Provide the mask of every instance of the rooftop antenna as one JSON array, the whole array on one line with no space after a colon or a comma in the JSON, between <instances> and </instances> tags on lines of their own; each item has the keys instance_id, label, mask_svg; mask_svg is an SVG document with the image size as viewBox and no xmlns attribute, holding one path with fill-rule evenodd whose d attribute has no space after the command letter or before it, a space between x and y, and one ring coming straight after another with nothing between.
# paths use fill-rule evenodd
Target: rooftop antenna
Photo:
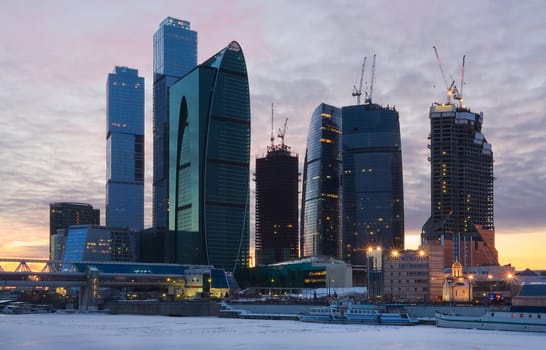
<instances>
[{"instance_id":1,"label":"rooftop antenna","mask_svg":"<svg viewBox=\"0 0 546 350\"><path fill-rule=\"evenodd\" d=\"M362 95L363 77L364 79L365 66L367 58L368 57L364 57L361 70L361 73L359 85L358 89L355 84L353 87L352 97L357 97L357 105L360 105L360 96Z\"/></svg>"}]
</instances>

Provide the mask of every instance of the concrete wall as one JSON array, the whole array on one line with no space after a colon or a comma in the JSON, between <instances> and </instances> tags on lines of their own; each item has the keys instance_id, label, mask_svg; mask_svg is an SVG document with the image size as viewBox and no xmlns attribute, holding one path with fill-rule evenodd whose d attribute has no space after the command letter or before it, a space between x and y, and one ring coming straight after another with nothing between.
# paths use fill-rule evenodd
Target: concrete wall
<instances>
[{"instance_id":1,"label":"concrete wall","mask_svg":"<svg viewBox=\"0 0 546 350\"><path fill-rule=\"evenodd\" d=\"M217 301L201 301L179 302L171 302L167 303L157 302L125 302L109 303L105 304L104 309L108 309L111 314L128 314L151 315L180 316L218 316L219 310L219 305Z\"/></svg>"}]
</instances>

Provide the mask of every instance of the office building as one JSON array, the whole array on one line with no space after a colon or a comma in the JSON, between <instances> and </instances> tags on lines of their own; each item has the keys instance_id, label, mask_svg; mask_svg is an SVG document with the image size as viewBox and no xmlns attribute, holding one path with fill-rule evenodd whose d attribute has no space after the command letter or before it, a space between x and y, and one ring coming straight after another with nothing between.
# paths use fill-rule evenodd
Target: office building
<instances>
[{"instance_id":1,"label":"office building","mask_svg":"<svg viewBox=\"0 0 546 350\"><path fill-rule=\"evenodd\" d=\"M170 142L169 177L169 235L175 237L175 262L183 264L197 264L210 265L234 272L239 268L248 266L249 246L250 111L249 87L246 65L242 49L234 40L226 47L184 76L170 88L169 121Z\"/></svg>"},{"instance_id":2,"label":"office building","mask_svg":"<svg viewBox=\"0 0 546 350\"><path fill-rule=\"evenodd\" d=\"M114 72L108 75L107 84L107 128L106 139L107 143L106 186L106 226L127 227L136 230L143 230L144 222L144 87L144 78L138 76L138 70L125 67L116 66Z\"/></svg>"},{"instance_id":3,"label":"office building","mask_svg":"<svg viewBox=\"0 0 546 350\"><path fill-rule=\"evenodd\" d=\"M393 303L408 303L441 302L441 286L444 280L443 268L437 280L432 277L430 256L428 251L424 249L412 250L402 250L392 249L384 253L383 270L383 290L384 302ZM440 286L438 294L434 296L431 295L432 286L436 284Z\"/></svg>"},{"instance_id":4,"label":"office building","mask_svg":"<svg viewBox=\"0 0 546 350\"><path fill-rule=\"evenodd\" d=\"M473 113L467 107L449 104L436 104L430 107L430 133L431 193L431 216L423 227L422 241L444 246L444 266L449 267L458 260L464 267L483 265L498 265L498 255L495 247L494 234L493 187L493 152L482 131L483 113Z\"/></svg>"},{"instance_id":5,"label":"office building","mask_svg":"<svg viewBox=\"0 0 546 350\"><path fill-rule=\"evenodd\" d=\"M169 186L168 176L169 170L169 88L179 79L197 65L197 32L190 30L190 22L168 17L160 23L159 28L154 35L153 74L153 180L153 198L152 227L164 229L168 228Z\"/></svg>"},{"instance_id":6,"label":"office building","mask_svg":"<svg viewBox=\"0 0 546 350\"><path fill-rule=\"evenodd\" d=\"M100 225L100 210L93 208L93 206L85 203L67 202L55 202L50 204L50 259L59 260L62 258L64 249L66 234L66 230L69 226L85 224Z\"/></svg>"},{"instance_id":7,"label":"office building","mask_svg":"<svg viewBox=\"0 0 546 350\"><path fill-rule=\"evenodd\" d=\"M290 148L284 144L284 134L282 144L268 146L266 157L256 159L256 171L255 175L256 191L256 213L255 240L256 265L266 265L288 260L297 259L299 255L298 222L298 156L291 153Z\"/></svg>"},{"instance_id":8,"label":"office building","mask_svg":"<svg viewBox=\"0 0 546 350\"><path fill-rule=\"evenodd\" d=\"M337 258L341 258L341 186L340 182L341 174L341 112L339 108L322 103L314 111L312 115L307 142L307 146L304 163L302 197L300 247L301 257L322 256Z\"/></svg>"},{"instance_id":9,"label":"office building","mask_svg":"<svg viewBox=\"0 0 546 350\"><path fill-rule=\"evenodd\" d=\"M342 149L343 171L342 175L343 259L355 266L366 266L366 253L368 247L387 249L395 248L404 249L404 207L401 144L398 112L393 108L368 103L363 105L355 105L342 108Z\"/></svg>"},{"instance_id":10,"label":"office building","mask_svg":"<svg viewBox=\"0 0 546 350\"><path fill-rule=\"evenodd\" d=\"M93 261L128 261L137 261L136 248L135 232L127 228L114 228L95 225L78 225L69 227L63 259L66 262Z\"/></svg>"}]
</instances>

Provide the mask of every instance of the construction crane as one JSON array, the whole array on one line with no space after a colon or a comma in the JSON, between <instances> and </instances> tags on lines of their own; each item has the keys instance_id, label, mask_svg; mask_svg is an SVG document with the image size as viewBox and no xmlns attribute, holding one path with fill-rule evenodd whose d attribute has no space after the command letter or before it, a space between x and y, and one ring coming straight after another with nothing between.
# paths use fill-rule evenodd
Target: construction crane
<instances>
[{"instance_id":1,"label":"construction crane","mask_svg":"<svg viewBox=\"0 0 546 350\"><path fill-rule=\"evenodd\" d=\"M455 83L454 79L449 86L443 69L443 68L438 52L437 47L433 46L434 51L436 56L437 62L443 78L446 89L447 97L447 104L451 104L451 95L453 95Z\"/></svg>"},{"instance_id":2,"label":"construction crane","mask_svg":"<svg viewBox=\"0 0 546 350\"><path fill-rule=\"evenodd\" d=\"M361 74L360 78L359 87L357 88L355 84L353 87L353 91L352 95L353 97L357 97L357 103L359 106L360 102L360 96L362 95L363 77L364 79L365 66L367 58L368 57L364 57L361 70Z\"/></svg>"},{"instance_id":3,"label":"construction crane","mask_svg":"<svg viewBox=\"0 0 546 350\"><path fill-rule=\"evenodd\" d=\"M459 101L459 107L462 108L463 106L463 95L464 79L465 63L465 59L466 55L463 55L461 70L461 79L460 92L455 86L455 93L454 98Z\"/></svg>"},{"instance_id":4,"label":"construction crane","mask_svg":"<svg viewBox=\"0 0 546 350\"><path fill-rule=\"evenodd\" d=\"M448 85L446 77L443 68L438 52L437 47L433 46L434 51L436 56L438 65L440 69L444 83L446 87L447 95L447 104L451 104L451 96L458 101L459 108L463 108L463 94L462 94L464 83L464 79L465 61L466 55L463 56L462 64L461 69L461 79L460 92L457 87L453 78L451 84Z\"/></svg>"},{"instance_id":5,"label":"construction crane","mask_svg":"<svg viewBox=\"0 0 546 350\"><path fill-rule=\"evenodd\" d=\"M366 103L371 104L372 102L373 91L375 79L375 68L376 58L376 54L374 54L372 64L372 70L370 82L370 86L369 95L367 91L366 94L365 104Z\"/></svg>"},{"instance_id":6,"label":"construction crane","mask_svg":"<svg viewBox=\"0 0 546 350\"><path fill-rule=\"evenodd\" d=\"M271 108L271 136L270 134L271 147L275 146L274 145L275 136L274 135L274 105L272 101Z\"/></svg>"},{"instance_id":7,"label":"construction crane","mask_svg":"<svg viewBox=\"0 0 546 350\"><path fill-rule=\"evenodd\" d=\"M285 142L285 137L287 129L287 124L288 118L285 119L283 130L279 128L277 137L278 136L281 140L281 146L283 149L285 145L284 140Z\"/></svg>"}]
</instances>

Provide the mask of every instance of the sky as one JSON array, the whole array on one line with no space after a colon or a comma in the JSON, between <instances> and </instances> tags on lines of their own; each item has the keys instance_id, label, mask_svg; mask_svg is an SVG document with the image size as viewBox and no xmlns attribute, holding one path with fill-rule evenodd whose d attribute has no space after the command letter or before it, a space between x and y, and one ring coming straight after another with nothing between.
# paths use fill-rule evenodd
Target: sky
<instances>
[{"instance_id":1,"label":"sky","mask_svg":"<svg viewBox=\"0 0 546 350\"><path fill-rule=\"evenodd\" d=\"M340 348L355 349L365 347L371 349L408 349L431 350L487 349L508 350L520 348L524 345L526 350L544 349L544 334L527 332L505 332L481 330L441 328L430 325L404 326L386 326L346 324L323 324L292 321L250 320L213 317L178 317L92 314L40 314L8 315L0 313L0 324L2 332L0 347L4 349L50 349L63 350L126 349L137 350L181 348L185 349L204 350L221 348L247 350L259 349L270 350L327 350Z\"/></svg>"},{"instance_id":2,"label":"sky","mask_svg":"<svg viewBox=\"0 0 546 350\"><path fill-rule=\"evenodd\" d=\"M106 78L116 65L137 68L146 81L146 179L145 227L151 226L152 132L152 79L153 35L162 20L168 16L191 21L191 28L198 32L198 60L199 64L236 39L244 51L249 77L252 120L252 169L255 158L265 153L271 129L271 103L275 104L275 131L289 118L285 141L303 161L311 112L322 102L341 107L357 103L351 94L359 79L363 57L377 55L373 102L384 105L395 105L400 115L404 176L406 248L416 248L421 227L430 215L430 166L428 160L429 108L433 102L445 102L445 87L432 47L437 46L447 76L459 81L462 56L466 55L464 95L467 108L485 114L482 131L494 151L496 245L501 264L511 264L517 268L546 268L546 200L546 28L544 24L545 2L540 0L518 1L426 1L334 0L218 1L201 0L152 1L51 1L4 0L0 20L0 257L47 257L49 241L49 203L61 201L85 202L101 209L101 223L105 223L106 139Z\"/></svg>"}]
</instances>

